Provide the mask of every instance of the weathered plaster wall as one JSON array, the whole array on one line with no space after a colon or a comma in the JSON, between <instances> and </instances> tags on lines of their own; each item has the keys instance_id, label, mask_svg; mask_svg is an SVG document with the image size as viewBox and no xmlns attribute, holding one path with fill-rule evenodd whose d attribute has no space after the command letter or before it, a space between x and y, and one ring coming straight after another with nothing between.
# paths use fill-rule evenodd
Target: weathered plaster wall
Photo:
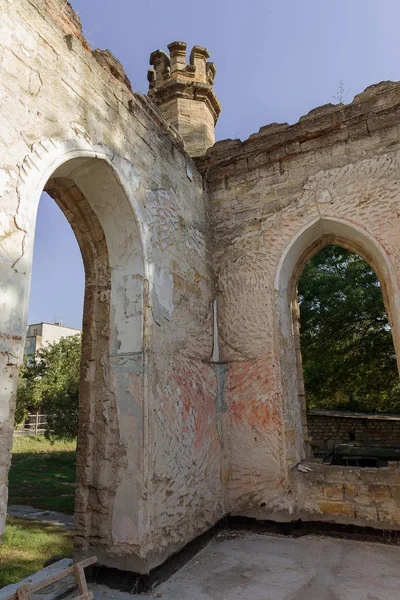
<instances>
[{"instance_id":1,"label":"weathered plaster wall","mask_svg":"<svg viewBox=\"0 0 400 600\"><path fill-rule=\"evenodd\" d=\"M297 471L296 465L307 457L307 434L297 318L296 285L304 264L322 245L334 241L358 252L372 264L381 279L397 352L399 357L400 189L400 128L400 84L387 82L369 88L349 105L329 105L313 110L295 125L271 124L245 141L227 140L217 143L197 164L206 179L212 206L212 226L218 308L219 347L220 359L225 365L223 387L224 393L226 444L224 455L227 510L238 514L277 519L290 519L300 514L336 519L328 505L306 502L301 480L307 478L308 498L316 498L321 490L318 482ZM399 525L398 513L392 512L392 525ZM378 470L374 475L378 483L382 473ZM376 513L367 517L376 524ZM354 510L350 520L358 520Z\"/></svg>"},{"instance_id":2,"label":"weathered plaster wall","mask_svg":"<svg viewBox=\"0 0 400 600\"><path fill-rule=\"evenodd\" d=\"M216 425L216 376L209 362L213 349L212 276L208 246L206 198L199 173L183 149L182 141L146 98L132 93L122 67L108 53L90 50L79 30L79 21L64 0L4 0L0 26L1 71L0 94L0 262L1 390L0 413L0 512L4 521L17 375L23 352L36 213L41 191L45 188L62 208L74 230L84 257L86 280L80 421L78 448L78 484L76 518L76 548L78 555L96 553L102 564L144 572L219 519L224 511L221 478L221 446Z\"/></svg>"},{"instance_id":3,"label":"weathered plaster wall","mask_svg":"<svg viewBox=\"0 0 400 600\"><path fill-rule=\"evenodd\" d=\"M109 52L90 50L80 31L79 20L65 0L4 0L0 28L1 69L0 82L0 356L2 372L0 398L0 513L4 521L17 374L23 353L36 213L41 192L45 188L64 211L80 244L86 271L76 510L76 554L97 554L101 564L145 572L228 513L287 520L298 516L399 527L397 469L337 471L315 463L307 474L296 469L308 456L306 416L299 347L296 287L304 263L323 245L334 241L354 250L371 263L380 278L398 358L400 354L400 176L400 84L384 83L366 90L348 106L325 106L310 112L295 125L271 124L244 142L228 140L216 144L196 165L183 150L183 141L146 97L134 93L120 64ZM334 478L339 476L360 490L356 492ZM365 510L371 496L376 510Z\"/></svg>"}]
</instances>

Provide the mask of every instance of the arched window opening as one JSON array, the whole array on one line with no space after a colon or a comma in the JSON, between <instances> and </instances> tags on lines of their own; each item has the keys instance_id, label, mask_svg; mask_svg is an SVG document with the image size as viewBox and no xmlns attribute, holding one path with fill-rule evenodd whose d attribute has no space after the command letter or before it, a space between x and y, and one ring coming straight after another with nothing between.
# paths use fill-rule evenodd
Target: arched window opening
<instances>
[{"instance_id":1,"label":"arched window opening","mask_svg":"<svg viewBox=\"0 0 400 600\"><path fill-rule=\"evenodd\" d=\"M308 438L315 455L323 458L328 462L364 466L382 466L397 456L400 443L400 384L391 328L379 279L371 266L358 254L335 244L328 244L313 256L306 265L298 283L301 358L307 414Z\"/></svg>"}]
</instances>

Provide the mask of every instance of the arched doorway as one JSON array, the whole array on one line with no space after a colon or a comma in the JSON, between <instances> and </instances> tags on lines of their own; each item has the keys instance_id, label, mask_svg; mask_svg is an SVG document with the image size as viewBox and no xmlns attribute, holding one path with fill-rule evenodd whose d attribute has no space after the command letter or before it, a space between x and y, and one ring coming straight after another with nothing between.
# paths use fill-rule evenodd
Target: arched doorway
<instances>
[{"instance_id":1,"label":"arched doorway","mask_svg":"<svg viewBox=\"0 0 400 600\"><path fill-rule=\"evenodd\" d=\"M112 166L106 153L64 147L43 151L43 169L38 165L37 152L33 170L27 167L19 189L15 234L21 242L21 256L13 263L2 305L2 337L13 347L7 352L16 359L6 365L7 382L3 389L4 413L12 418L4 420L4 448L10 450L12 439L12 419L18 368L22 358L23 339L26 323L36 215L40 194L44 190L55 200L71 225L81 250L85 272L85 285L77 458L77 487L75 507L75 549L78 555L97 553L101 562L107 562L108 551L112 552L116 526L124 528L124 523L129 519L131 538L139 541L139 531L136 525L138 508L132 498L138 497L143 473L140 451L142 444L142 414L144 370L143 347L143 308L144 262L140 231L132 205L133 199L121 183L122 164ZM138 471L128 480L122 478L129 462ZM3 453L3 469L7 471L9 461Z\"/></svg>"}]
</instances>

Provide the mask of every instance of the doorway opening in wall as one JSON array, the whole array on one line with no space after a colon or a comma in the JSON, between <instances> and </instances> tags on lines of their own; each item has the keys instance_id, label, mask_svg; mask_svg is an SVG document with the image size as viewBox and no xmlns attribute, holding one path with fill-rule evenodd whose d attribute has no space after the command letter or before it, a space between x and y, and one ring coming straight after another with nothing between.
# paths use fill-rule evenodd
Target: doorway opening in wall
<instances>
[{"instance_id":1,"label":"doorway opening in wall","mask_svg":"<svg viewBox=\"0 0 400 600\"><path fill-rule=\"evenodd\" d=\"M47 179L44 189L60 209L73 233L79 248L74 245L76 256L80 256L80 290L84 286L81 359L79 370L79 405L77 409L76 466L73 542L75 558L97 556L112 538L115 499L122 471L126 466L127 447L140 448L136 437L132 442L132 417L120 418L119 394L131 397L130 379L125 392L123 373L135 372L135 401L141 403L143 391L143 285L144 262L140 233L133 209L115 168L110 165L106 156L94 156L92 151L71 150L72 142L59 148L51 158L54 169L44 167ZM21 200L26 216L25 252L20 275L30 275L33 242L43 236L40 232L40 214L35 233L36 209L40 197L33 192L46 177L38 181L36 171L31 186L25 185ZM64 411L55 423L53 404L48 413L48 428L60 424L64 427L71 425L69 396L77 391L73 384L61 395ZM48 254L54 254L57 247L62 245L67 262L65 268L55 267L47 276L51 289L61 285L55 278L54 269L60 270L63 281L68 279L66 271L72 260L71 247L62 243L56 234ZM79 321L67 321L67 308L51 307L49 319L79 328ZM45 395L64 381L57 369L57 376L45 386ZM21 555L16 557L18 565L35 570L30 559L25 562ZM25 318L25 302L21 307L9 306L21 318ZM3 543L0 577L5 579L5 547ZM40 356L37 375L43 379L44 357ZM18 536L12 532L8 534L8 547L15 545ZM54 234L54 228L46 221L44 227ZM53 542L48 552L53 556L56 552ZM32 494L27 494L26 504L32 503ZM28 281L26 277L23 289L26 296ZM133 519L137 516L133 505L131 513ZM41 550L41 563L47 553ZM31 318L39 324L41 316ZM131 499L132 487L126 493ZM9 501L15 501L11 492ZM62 475L57 480L62 483Z\"/></svg>"},{"instance_id":2,"label":"doorway opening in wall","mask_svg":"<svg viewBox=\"0 0 400 600\"><path fill-rule=\"evenodd\" d=\"M316 253L306 265L298 283L298 296L301 356L307 417L308 440L315 456L329 463L353 466L386 466L389 461L400 460L400 382L390 323L385 305L382 286L372 267L359 255L338 245L328 244Z\"/></svg>"},{"instance_id":3,"label":"doorway opening in wall","mask_svg":"<svg viewBox=\"0 0 400 600\"><path fill-rule=\"evenodd\" d=\"M8 515L2 551L2 563L0 575L0 587L16 582L45 566L46 561L72 557L73 526L76 479L76 449L81 352L81 338L84 286L84 272L81 252L71 227L63 213L50 196L43 194L39 206L36 227L29 309L24 362L19 378L11 466L9 477Z\"/></svg>"}]
</instances>

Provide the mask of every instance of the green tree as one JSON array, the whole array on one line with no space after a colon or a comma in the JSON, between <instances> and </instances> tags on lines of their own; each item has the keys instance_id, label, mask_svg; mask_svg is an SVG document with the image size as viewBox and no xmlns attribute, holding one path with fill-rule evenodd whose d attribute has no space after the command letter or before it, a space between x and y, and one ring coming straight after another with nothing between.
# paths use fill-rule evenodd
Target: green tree
<instances>
[{"instance_id":1,"label":"green tree","mask_svg":"<svg viewBox=\"0 0 400 600\"><path fill-rule=\"evenodd\" d=\"M308 407L370 412L400 412L400 387L396 359L390 327L385 310L380 283L373 269L358 255L335 245L327 245L307 263L298 285L301 333L300 337L305 387Z\"/></svg>"},{"instance_id":2,"label":"green tree","mask_svg":"<svg viewBox=\"0 0 400 600\"><path fill-rule=\"evenodd\" d=\"M81 347L81 335L62 338L59 342L48 345L39 350L37 363L37 377L40 382L42 411L47 414L48 428L45 434L50 440L73 440L77 436L78 413L80 371Z\"/></svg>"},{"instance_id":3,"label":"green tree","mask_svg":"<svg viewBox=\"0 0 400 600\"><path fill-rule=\"evenodd\" d=\"M53 441L58 440L72 441L77 435L80 367L81 349L81 335L63 338L58 342L44 346L36 354L34 363L30 366L25 365L20 376L17 397L17 415L22 421L27 408L35 404L40 404L42 412L47 415L48 427L45 433L46 437Z\"/></svg>"},{"instance_id":4,"label":"green tree","mask_svg":"<svg viewBox=\"0 0 400 600\"><path fill-rule=\"evenodd\" d=\"M17 397L15 415L15 424L21 424L26 420L32 407L40 403L40 391L36 382L36 370L35 365L29 365L26 355L23 364L20 370L17 392Z\"/></svg>"}]
</instances>

